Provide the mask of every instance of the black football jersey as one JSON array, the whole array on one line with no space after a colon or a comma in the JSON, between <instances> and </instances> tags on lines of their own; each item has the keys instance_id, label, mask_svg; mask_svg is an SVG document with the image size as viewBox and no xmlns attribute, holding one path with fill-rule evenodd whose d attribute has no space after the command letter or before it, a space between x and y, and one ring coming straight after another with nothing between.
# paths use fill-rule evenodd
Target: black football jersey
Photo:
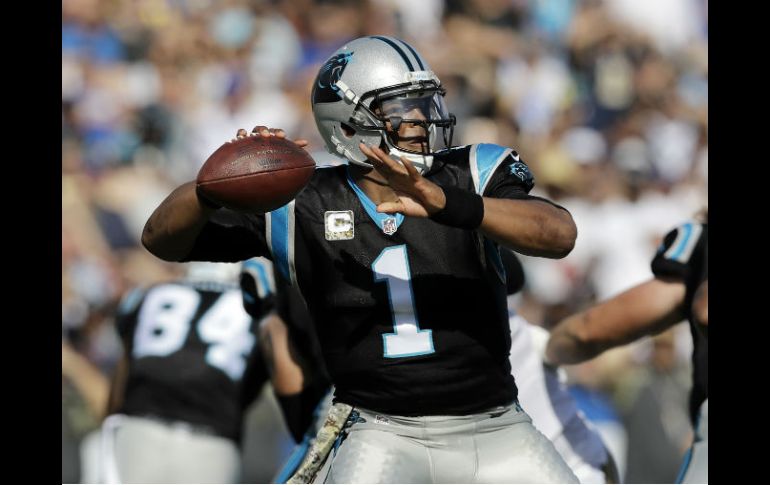
<instances>
[{"instance_id":1,"label":"black football jersey","mask_svg":"<svg viewBox=\"0 0 770 485\"><path fill-rule=\"evenodd\" d=\"M133 290L122 302L116 322L129 362L124 400L118 412L136 416L148 416L175 421L183 421L208 428L212 433L240 442L243 413L246 407L256 398L267 379L267 373L256 344L257 322L244 310L242 293L237 285L183 282L182 281Z\"/></svg>"},{"instance_id":2,"label":"black football jersey","mask_svg":"<svg viewBox=\"0 0 770 485\"><path fill-rule=\"evenodd\" d=\"M701 283L708 278L708 224L690 221L677 227L666 235L652 262L652 271L657 276L673 277L685 282L686 292L684 307L689 322L694 345L692 360L693 368L693 388L690 398L690 414L694 423L700 406L708 396L708 339L704 332L698 331L691 311L694 294Z\"/></svg>"},{"instance_id":3,"label":"black football jersey","mask_svg":"<svg viewBox=\"0 0 770 485\"><path fill-rule=\"evenodd\" d=\"M236 261L256 255L267 255L290 283L301 291L315 322L327 369L336 387L336 400L386 413L402 415L468 414L511 402L518 395L508 360L510 341L504 271L496 243L474 231L449 227L427 219L377 213L374 204L356 184L344 166L318 168L310 182L290 204L263 216L218 211L199 236L188 260ZM528 198L534 182L528 167L514 150L496 145L480 144L453 148L440 153L425 177L442 186L456 186L491 198Z\"/></svg>"}]
</instances>

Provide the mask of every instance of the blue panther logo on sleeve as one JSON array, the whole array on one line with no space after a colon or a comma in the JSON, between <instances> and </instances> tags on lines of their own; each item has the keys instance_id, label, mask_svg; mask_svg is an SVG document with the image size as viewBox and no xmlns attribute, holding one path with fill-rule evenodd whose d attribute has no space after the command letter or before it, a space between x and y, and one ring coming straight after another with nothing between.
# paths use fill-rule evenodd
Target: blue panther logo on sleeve
<instances>
[{"instance_id":1,"label":"blue panther logo on sleeve","mask_svg":"<svg viewBox=\"0 0 770 485\"><path fill-rule=\"evenodd\" d=\"M517 152L512 152L511 156L514 162L510 164L510 173L516 176L524 182L528 182L533 180L533 177L527 165L521 160Z\"/></svg>"},{"instance_id":2,"label":"blue panther logo on sleeve","mask_svg":"<svg viewBox=\"0 0 770 485\"><path fill-rule=\"evenodd\" d=\"M312 92L313 102L317 103L334 102L341 100L343 98L338 94L339 89L335 84L339 80L347 65L352 58L353 52L339 54L329 59L324 65L320 71Z\"/></svg>"}]
</instances>

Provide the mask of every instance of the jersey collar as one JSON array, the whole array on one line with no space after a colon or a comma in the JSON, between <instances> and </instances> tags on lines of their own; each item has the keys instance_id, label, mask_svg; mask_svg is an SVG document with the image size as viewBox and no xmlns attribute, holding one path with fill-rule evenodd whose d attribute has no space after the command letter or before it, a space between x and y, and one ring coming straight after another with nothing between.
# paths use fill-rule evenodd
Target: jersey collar
<instances>
[{"instance_id":1,"label":"jersey collar","mask_svg":"<svg viewBox=\"0 0 770 485\"><path fill-rule=\"evenodd\" d=\"M404 219L404 215L399 213L394 215L377 212L375 203L365 194L363 190L359 188L353 180L349 172L346 167L346 177L348 185L352 188L369 216L380 230L387 233L386 230L389 221L395 220L395 227L397 231Z\"/></svg>"}]
</instances>

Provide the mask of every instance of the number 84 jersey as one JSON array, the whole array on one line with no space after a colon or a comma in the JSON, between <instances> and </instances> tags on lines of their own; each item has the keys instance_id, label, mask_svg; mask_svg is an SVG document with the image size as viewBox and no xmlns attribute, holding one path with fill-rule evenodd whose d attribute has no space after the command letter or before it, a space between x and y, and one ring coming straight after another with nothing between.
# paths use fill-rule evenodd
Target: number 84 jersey
<instances>
[{"instance_id":1,"label":"number 84 jersey","mask_svg":"<svg viewBox=\"0 0 770 485\"><path fill-rule=\"evenodd\" d=\"M181 281L152 286L145 290L135 288L122 302L116 321L128 361L125 396L119 412L136 416L152 416L173 421L182 421L206 427L219 435L236 441L240 439L243 410L257 395L267 376L256 345L257 322L245 311L241 289L235 285Z\"/></svg>"},{"instance_id":2,"label":"number 84 jersey","mask_svg":"<svg viewBox=\"0 0 770 485\"><path fill-rule=\"evenodd\" d=\"M301 291L314 318L324 357L336 389L336 400L395 415L465 415L509 403L517 396L508 358L510 339L504 275L497 246L477 232L449 227L428 219L376 213L375 205L352 180L346 166L319 168L308 186L288 205L264 216L267 249L277 269ZM443 186L452 185L486 195L526 199L533 180L514 151L493 145L473 145L450 150L438 156L426 177Z\"/></svg>"}]
</instances>

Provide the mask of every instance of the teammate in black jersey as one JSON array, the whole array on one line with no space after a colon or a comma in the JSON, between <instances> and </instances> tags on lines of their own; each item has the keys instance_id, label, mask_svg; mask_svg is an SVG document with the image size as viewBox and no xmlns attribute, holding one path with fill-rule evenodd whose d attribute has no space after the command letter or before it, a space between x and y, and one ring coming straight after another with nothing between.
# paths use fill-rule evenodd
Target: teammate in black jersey
<instances>
[{"instance_id":1,"label":"teammate in black jersey","mask_svg":"<svg viewBox=\"0 0 770 485\"><path fill-rule=\"evenodd\" d=\"M331 382L325 367L321 350L316 335L316 331L301 295L278 272L273 275L275 283L275 310L265 315L260 310L247 307L247 311L256 319L262 319L260 323L258 344L262 355L265 360L272 386L288 429L295 441L300 442L311 423L314 411L321 399L330 388ZM259 298L254 294L255 288L250 279L242 279L242 288L245 301Z\"/></svg>"},{"instance_id":2,"label":"teammate in black jersey","mask_svg":"<svg viewBox=\"0 0 770 485\"><path fill-rule=\"evenodd\" d=\"M257 321L244 311L244 303L254 315L261 315L272 307L273 284L268 261L262 263L255 259L244 263L243 280L254 280L254 297L246 301L238 285L241 264L191 263L186 279L133 290L123 299L116 321L125 351L113 384L110 400L110 413L102 427L101 473L104 483L238 483L241 469L239 446L244 412L257 396L268 377L256 344Z\"/></svg>"},{"instance_id":3,"label":"teammate in black jersey","mask_svg":"<svg viewBox=\"0 0 770 485\"><path fill-rule=\"evenodd\" d=\"M690 413L695 432L695 443L686 456L677 483L708 483L708 336L707 332L708 280L708 223L706 214L703 221L691 220L675 228L666 235L651 264L654 277L610 299L565 319L552 330L546 352L547 359L556 364L574 364L593 358L608 349L629 343L643 336L657 334L685 319L689 320L694 345L692 358L693 366L693 387L690 397Z\"/></svg>"},{"instance_id":4,"label":"teammate in black jersey","mask_svg":"<svg viewBox=\"0 0 770 485\"><path fill-rule=\"evenodd\" d=\"M535 181L519 154L510 148L489 144L450 147L455 118L445 110L441 82L411 46L393 37L374 36L357 39L340 48L321 68L310 99L317 125L328 149L349 161L347 165L318 169L307 186L287 205L264 216L219 209L196 194L194 181L179 187L157 208L145 226L142 242L153 254L168 261L237 261L259 255L268 256L304 298L315 322L327 369L336 388L335 402L353 407L345 439L338 444L327 481L390 482L422 481L569 482L576 479L550 443L536 431L516 401L517 394L508 359L510 346L505 283L498 244L527 255L564 258L574 246L577 229L568 211L544 199L528 195ZM238 136L286 136L284 131L257 126L250 135L240 129Z\"/></svg>"}]
</instances>

